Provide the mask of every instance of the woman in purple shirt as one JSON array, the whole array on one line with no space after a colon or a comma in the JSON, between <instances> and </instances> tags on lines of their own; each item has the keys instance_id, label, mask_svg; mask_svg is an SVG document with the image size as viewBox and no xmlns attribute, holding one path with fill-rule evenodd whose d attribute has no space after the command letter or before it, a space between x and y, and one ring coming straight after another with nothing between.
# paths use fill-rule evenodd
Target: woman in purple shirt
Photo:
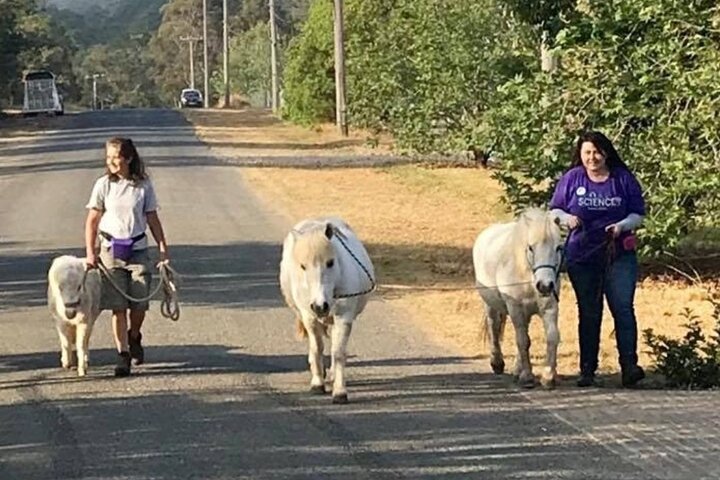
<instances>
[{"instance_id":1,"label":"woman in purple shirt","mask_svg":"<svg viewBox=\"0 0 720 480\"><path fill-rule=\"evenodd\" d=\"M638 268L633 230L639 226L645 214L645 207L640 186L607 137L601 133L591 131L582 135L577 142L571 167L560 179L549 206L562 224L571 230L565 253L569 277L577 298L579 314L580 374L577 384L582 388L595 385L595 373L597 368L604 294L613 317L623 386L633 386L646 376L637 363L637 325L634 309L634 297Z\"/></svg>"}]
</instances>

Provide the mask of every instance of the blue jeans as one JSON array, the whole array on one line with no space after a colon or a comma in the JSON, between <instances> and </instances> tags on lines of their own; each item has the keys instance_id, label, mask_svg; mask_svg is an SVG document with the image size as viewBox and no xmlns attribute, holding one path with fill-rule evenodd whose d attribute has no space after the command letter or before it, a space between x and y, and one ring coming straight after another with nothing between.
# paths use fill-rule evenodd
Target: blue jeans
<instances>
[{"instance_id":1,"label":"blue jeans","mask_svg":"<svg viewBox=\"0 0 720 480\"><path fill-rule=\"evenodd\" d=\"M620 364L623 368L637 365L637 324L634 309L634 299L638 270L637 255L633 252L622 252L609 267L606 272L603 264L568 264L568 274L577 298L579 317L580 370L583 374L594 374L597 368L603 307L603 294L606 299L614 320L616 338Z\"/></svg>"}]
</instances>

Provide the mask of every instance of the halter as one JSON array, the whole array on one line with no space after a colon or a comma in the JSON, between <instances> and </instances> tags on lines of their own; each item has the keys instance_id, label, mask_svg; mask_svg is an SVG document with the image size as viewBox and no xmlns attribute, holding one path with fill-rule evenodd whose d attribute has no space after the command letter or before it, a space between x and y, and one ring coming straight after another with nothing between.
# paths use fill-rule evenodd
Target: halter
<instances>
[{"instance_id":1,"label":"halter","mask_svg":"<svg viewBox=\"0 0 720 480\"><path fill-rule=\"evenodd\" d=\"M545 268L551 269L555 277L555 282L554 280L555 287L552 291L553 296L558 303L559 301L559 282L562 266L565 259L565 254L570 235L568 234L560 251L559 261L555 264L546 264L534 265L530 263L528 258L528 263L532 271L533 276L538 270Z\"/></svg>"},{"instance_id":2,"label":"halter","mask_svg":"<svg viewBox=\"0 0 720 480\"><path fill-rule=\"evenodd\" d=\"M85 290L85 285L87 277L88 272L89 268L85 268L84 274L78 291L78 299L76 302L64 303L63 304L65 308L75 308L81 305L81 297Z\"/></svg>"}]
</instances>

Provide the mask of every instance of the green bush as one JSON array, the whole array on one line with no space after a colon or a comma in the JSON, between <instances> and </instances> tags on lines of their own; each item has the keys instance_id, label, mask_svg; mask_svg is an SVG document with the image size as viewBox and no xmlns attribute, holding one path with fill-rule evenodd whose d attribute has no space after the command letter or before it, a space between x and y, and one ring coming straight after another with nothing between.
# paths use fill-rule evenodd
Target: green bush
<instances>
[{"instance_id":1,"label":"green bush","mask_svg":"<svg viewBox=\"0 0 720 480\"><path fill-rule=\"evenodd\" d=\"M309 124L332 120L335 112L335 95L333 45L333 28L332 3L324 0L315 0L310 7L307 20L300 34L291 41L286 52L287 62L283 78L283 116L300 124Z\"/></svg>"},{"instance_id":2,"label":"green bush","mask_svg":"<svg viewBox=\"0 0 720 480\"><path fill-rule=\"evenodd\" d=\"M713 315L715 326L709 338L702 332L700 318L693 314L691 310L686 309L683 314L687 331L682 339L671 339L663 335L656 335L652 329L644 330L643 335L646 343L650 348L656 371L664 376L667 386L675 388L698 389L716 388L720 386L720 300L716 298L711 300L715 308Z\"/></svg>"},{"instance_id":3,"label":"green bush","mask_svg":"<svg viewBox=\"0 0 720 480\"><path fill-rule=\"evenodd\" d=\"M351 119L356 125L389 130L401 146L416 150L445 152L470 149L473 145L470 135L475 121L492 102L496 88L517 73L527 72L533 57L530 34L500 10L494 0L397 0L390 2L383 0L363 0L349 3L349 59L348 76Z\"/></svg>"},{"instance_id":4,"label":"green bush","mask_svg":"<svg viewBox=\"0 0 720 480\"><path fill-rule=\"evenodd\" d=\"M257 24L253 27L236 35L231 39L229 47L228 70L229 87L231 94L239 94L251 99L264 98L265 94L271 90L271 74L269 24L264 22ZM224 81L221 71L216 71L211 79L211 87L217 98L222 98L224 91ZM264 106L264 101L259 105Z\"/></svg>"},{"instance_id":5,"label":"green bush","mask_svg":"<svg viewBox=\"0 0 720 480\"><path fill-rule=\"evenodd\" d=\"M350 125L391 132L400 146L423 151L450 151L468 149L475 120L490 103L495 88L517 73L526 71L533 55L529 33L501 11L492 0L347 0L346 5L346 54L348 117ZM333 119L335 97L332 33L332 2L319 0L313 3L308 20L300 36L295 39L287 53L288 63L284 81L286 111L290 118L303 123Z\"/></svg>"}]
</instances>

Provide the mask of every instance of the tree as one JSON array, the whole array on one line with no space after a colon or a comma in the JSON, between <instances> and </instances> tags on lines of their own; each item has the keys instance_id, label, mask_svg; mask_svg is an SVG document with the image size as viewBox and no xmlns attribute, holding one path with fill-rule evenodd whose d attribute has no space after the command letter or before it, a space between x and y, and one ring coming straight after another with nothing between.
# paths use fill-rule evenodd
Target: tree
<instances>
[{"instance_id":1,"label":"tree","mask_svg":"<svg viewBox=\"0 0 720 480\"><path fill-rule=\"evenodd\" d=\"M28 69L47 69L55 73L60 83L73 84L71 60L75 47L68 37L64 29L50 17L39 9L35 1L19 0L0 0L0 11L4 12L0 18L0 44L3 48L0 52L0 99L4 99L6 103L19 103L22 97L22 76Z\"/></svg>"},{"instance_id":2,"label":"tree","mask_svg":"<svg viewBox=\"0 0 720 480\"><path fill-rule=\"evenodd\" d=\"M104 75L98 82L98 94L101 101L115 106L126 107L145 107L156 106L161 102L157 95L158 90L152 79L146 73L151 69L152 60L146 50L147 38L141 35L137 35L128 40L122 45L97 45L81 52L76 59L77 76L82 82L82 103L86 105L92 105L92 81L86 78L94 74Z\"/></svg>"},{"instance_id":3,"label":"tree","mask_svg":"<svg viewBox=\"0 0 720 480\"><path fill-rule=\"evenodd\" d=\"M258 23L255 27L232 38L229 48L230 53L229 60L229 79L231 92L241 95L257 104L264 106L266 93L270 90L270 48L269 29L267 23ZM223 90L222 76L216 75L213 79L213 88L218 97Z\"/></svg>"},{"instance_id":4,"label":"tree","mask_svg":"<svg viewBox=\"0 0 720 480\"><path fill-rule=\"evenodd\" d=\"M720 149L720 131L717 127L720 117L720 70L720 35L716 34L720 19L720 12L713 1L699 0L683 3L666 0L613 0L608 2L589 2L583 5L577 16L558 33L557 44L563 58L563 67L552 76L532 75L513 80L501 88L499 99L483 119L485 136L477 141L495 145L504 160L496 177L504 184L508 201L517 209L531 203L542 203L548 199L553 179L568 166L570 148L579 131L589 128L602 130L614 141L643 184L649 207L649 216L645 223L643 253L656 255L666 252L676 252L693 233L718 227L717 209L720 204Z\"/></svg>"},{"instance_id":5,"label":"tree","mask_svg":"<svg viewBox=\"0 0 720 480\"><path fill-rule=\"evenodd\" d=\"M172 0L162 8L162 19L159 27L150 41L149 47L154 63L153 79L160 88L160 97L165 105L174 105L181 89L189 86L189 45L180 39L186 36L202 38L203 26L202 0ZM220 50L220 38L218 34L219 30L215 28L208 28L209 67L212 72L213 61ZM202 48L195 48L197 70L196 74L202 75ZM216 24L221 15L216 9L209 9L209 23Z\"/></svg>"},{"instance_id":6,"label":"tree","mask_svg":"<svg viewBox=\"0 0 720 480\"><path fill-rule=\"evenodd\" d=\"M299 123L307 124L332 118L334 114L334 67L332 54L333 42L332 3L321 0L317 0L311 3L307 20L298 36L291 40L286 52L287 59L283 81L284 116Z\"/></svg>"}]
</instances>

